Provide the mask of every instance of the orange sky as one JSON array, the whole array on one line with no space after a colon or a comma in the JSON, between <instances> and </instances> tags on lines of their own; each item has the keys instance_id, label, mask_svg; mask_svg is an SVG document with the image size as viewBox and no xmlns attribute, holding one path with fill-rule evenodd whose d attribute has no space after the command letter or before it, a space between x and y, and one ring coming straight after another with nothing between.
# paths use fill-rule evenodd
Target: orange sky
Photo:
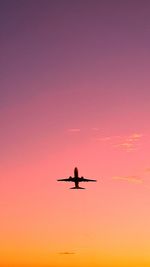
<instances>
[{"instance_id":1,"label":"orange sky","mask_svg":"<svg viewBox=\"0 0 150 267\"><path fill-rule=\"evenodd\" d=\"M120 5L116 0L113 6L109 0L109 5L95 1L87 1L86 5L81 1L76 1L72 3L68 1L33 1L22 2L16 0L0 3L0 16L2 28L2 61L0 85L0 178L0 208L1 212L0 225L0 266L29 266L70 267L78 266L109 267L150 267L150 215L149 211L150 201L150 164L149 153L150 149L149 104L150 95L149 60L149 38L147 28L149 21L149 4L143 1L134 5L134 1ZM86 190L69 190L70 184L66 183L58 183L56 179L69 177L77 165L80 175L92 179L98 179L97 183L89 183L85 185Z\"/></svg>"}]
</instances>

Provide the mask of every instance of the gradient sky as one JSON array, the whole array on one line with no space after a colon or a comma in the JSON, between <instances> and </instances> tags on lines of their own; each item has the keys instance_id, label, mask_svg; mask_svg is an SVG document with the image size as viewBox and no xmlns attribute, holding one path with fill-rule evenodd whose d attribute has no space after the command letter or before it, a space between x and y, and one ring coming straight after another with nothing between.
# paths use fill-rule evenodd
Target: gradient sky
<instances>
[{"instance_id":1,"label":"gradient sky","mask_svg":"<svg viewBox=\"0 0 150 267\"><path fill-rule=\"evenodd\" d=\"M0 7L0 171L0 266L38 266L61 267L89 266L98 267L150 267L150 178L150 126L149 122L150 110L150 2L145 0L137 1L112 1L80 0L75 1L59 0L0 0ZM57 183L57 178L63 178L73 175L73 170L76 165L79 169L79 174L88 178L98 178L97 184L85 184L87 190L69 190L70 184L64 183Z\"/></svg>"}]
</instances>

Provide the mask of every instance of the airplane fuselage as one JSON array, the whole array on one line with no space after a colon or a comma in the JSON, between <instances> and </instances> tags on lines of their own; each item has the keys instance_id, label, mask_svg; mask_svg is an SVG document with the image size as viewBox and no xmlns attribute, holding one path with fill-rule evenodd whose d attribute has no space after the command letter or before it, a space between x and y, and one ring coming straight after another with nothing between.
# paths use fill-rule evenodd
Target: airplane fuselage
<instances>
[{"instance_id":1,"label":"airplane fuselage","mask_svg":"<svg viewBox=\"0 0 150 267\"><path fill-rule=\"evenodd\" d=\"M79 168L75 167L74 172L74 177L75 187L78 188L79 188L79 185L80 179L78 175L78 169Z\"/></svg>"},{"instance_id":2,"label":"airplane fuselage","mask_svg":"<svg viewBox=\"0 0 150 267\"><path fill-rule=\"evenodd\" d=\"M79 168L75 167L74 172L74 178L79 178L78 175L78 169Z\"/></svg>"}]
</instances>

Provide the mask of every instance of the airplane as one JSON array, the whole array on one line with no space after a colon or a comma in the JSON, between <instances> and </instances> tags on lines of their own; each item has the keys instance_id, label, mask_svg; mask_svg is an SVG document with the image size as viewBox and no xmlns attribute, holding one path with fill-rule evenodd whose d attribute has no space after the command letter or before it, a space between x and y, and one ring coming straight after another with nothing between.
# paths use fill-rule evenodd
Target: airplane
<instances>
[{"instance_id":1,"label":"airplane","mask_svg":"<svg viewBox=\"0 0 150 267\"><path fill-rule=\"evenodd\" d=\"M69 178L61 179L56 180L58 181L73 182L75 183L75 187L71 187L70 189L86 189L84 188L79 186L79 183L82 182L96 182L97 180L88 179L83 177L79 177L78 174L78 170L76 166L74 169L74 177L72 177L70 176Z\"/></svg>"}]
</instances>

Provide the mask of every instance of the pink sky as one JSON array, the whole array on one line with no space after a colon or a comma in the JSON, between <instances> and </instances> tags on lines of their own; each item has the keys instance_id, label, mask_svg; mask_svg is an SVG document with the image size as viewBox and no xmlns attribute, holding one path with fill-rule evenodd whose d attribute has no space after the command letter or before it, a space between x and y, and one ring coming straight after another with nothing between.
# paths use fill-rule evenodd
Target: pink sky
<instances>
[{"instance_id":1,"label":"pink sky","mask_svg":"<svg viewBox=\"0 0 150 267\"><path fill-rule=\"evenodd\" d=\"M150 4L145 1L133 2L127 2L122 5L116 1L112 4L110 0L107 4L96 1L76 1L72 3L68 1L38 1L24 2L16 1L1 2L2 49L0 53L2 59L0 89L0 119L1 123L0 136L0 174L0 194L1 212L0 227L1 231L0 254L0 266L67 266L140 267L148 267L150 263L150 255L149 251L150 243L150 217L149 213L150 199L150 164L149 153L150 149L149 104L150 94L149 61L150 57L149 46L150 41L148 27L150 22L149 13ZM88 190L69 190L70 184L57 182L57 178L64 178L73 175L73 170L76 165L79 169L79 174L88 178L96 178L98 183L84 185Z\"/></svg>"}]
</instances>

